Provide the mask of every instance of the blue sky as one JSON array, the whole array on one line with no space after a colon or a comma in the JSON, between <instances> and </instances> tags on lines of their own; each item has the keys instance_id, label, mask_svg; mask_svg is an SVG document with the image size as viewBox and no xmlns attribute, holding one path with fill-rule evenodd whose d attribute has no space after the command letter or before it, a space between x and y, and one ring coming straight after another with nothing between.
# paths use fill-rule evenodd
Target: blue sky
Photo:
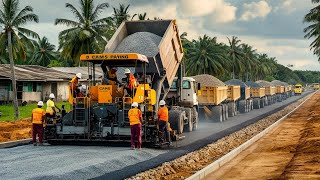
<instances>
[{"instance_id":1,"label":"blue sky","mask_svg":"<svg viewBox=\"0 0 320 180\"><path fill-rule=\"evenodd\" d=\"M320 65L315 57L309 49L310 40L303 39L304 34L302 29L308 25L303 23L303 17L312 7L311 0L170 0L95 0L96 4L103 2L108 2L112 6L116 6L120 3L131 4L129 11L131 14L147 12L147 16L151 18L158 17L165 19L177 19L178 25L181 32L187 32L189 40L206 34L217 37L219 41L227 43L227 37L238 36L243 42L251 45L262 53L267 53L269 56L276 57L279 63L285 65L291 64L294 65L292 69L310 70L320 70ZM77 5L78 0L30 0L26 1L21 1L21 6L30 5L34 8L34 12L40 16L40 23L27 25L42 36L47 36L52 44L58 45L58 33L67 27L59 26L54 26L53 21L57 18L66 18L73 19L72 15L65 7L66 2ZM102 13L102 16L108 16L112 14L111 6L107 11Z\"/></svg>"}]
</instances>

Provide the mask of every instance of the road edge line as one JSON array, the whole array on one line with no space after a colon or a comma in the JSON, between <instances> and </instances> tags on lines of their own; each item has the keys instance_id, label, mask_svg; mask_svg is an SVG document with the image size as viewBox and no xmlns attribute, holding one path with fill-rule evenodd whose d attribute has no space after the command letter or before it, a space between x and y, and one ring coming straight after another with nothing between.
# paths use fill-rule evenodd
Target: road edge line
<instances>
[{"instance_id":1,"label":"road edge line","mask_svg":"<svg viewBox=\"0 0 320 180\"><path fill-rule=\"evenodd\" d=\"M12 141L0 143L0 149L9 148L22 145L30 144L30 143L32 140L32 138L28 138L28 139L19 140L15 141Z\"/></svg>"},{"instance_id":2,"label":"road edge line","mask_svg":"<svg viewBox=\"0 0 320 180\"><path fill-rule=\"evenodd\" d=\"M250 146L276 127L291 114L299 108L317 92L317 91L309 95L310 96L291 111L261 132L253 137L249 140L239 146L220 158L194 174L186 179L187 180L199 180L203 179L209 174L217 170L230 161Z\"/></svg>"}]
</instances>

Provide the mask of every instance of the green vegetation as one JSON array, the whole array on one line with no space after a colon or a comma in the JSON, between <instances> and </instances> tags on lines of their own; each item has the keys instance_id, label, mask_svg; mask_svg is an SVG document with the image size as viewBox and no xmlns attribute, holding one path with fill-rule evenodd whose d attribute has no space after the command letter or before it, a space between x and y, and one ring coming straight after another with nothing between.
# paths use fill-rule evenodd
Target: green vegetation
<instances>
[{"instance_id":1,"label":"green vegetation","mask_svg":"<svg viewBox=\"0 0 320 180\"><path fill-rule=\"evenodd\" d=\"M2 112L2 116L0 118L0 122L3 121L14 121L15 117L14 116L14 109L12 108L13 106L12 104L8 104L6 105L0 105L0 111ZM19 118L22 119L31 117L31 113L33 109L37 107L36 103L32 103L34 104L28 104L25 106L19 106L19 111L20 115ZM65 105L65 108L68 112L70 109L70 107L68 102L57 102L56 104L60 109L62 105ZM43 108L45 111L46 107L46 103Z\"/></svg>"}]
</instances>

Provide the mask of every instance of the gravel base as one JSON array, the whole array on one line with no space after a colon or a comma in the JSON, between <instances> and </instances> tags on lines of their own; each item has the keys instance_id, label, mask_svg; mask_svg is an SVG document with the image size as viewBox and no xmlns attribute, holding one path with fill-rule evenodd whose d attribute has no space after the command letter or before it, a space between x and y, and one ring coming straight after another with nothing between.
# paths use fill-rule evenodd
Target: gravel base
<instances>
[{"instance_id":1,"label":"gravel base","mask_svg":"<svg viewBox=\"0 0 320 180\"><path fill-rule=\"evenodd\" d=\"M167 152L166 150L144 149L140 150L131 150L128 148L115 147L83 146L39 146L35 147L32 145L28 145L7 149L0 149L0 169L1 179L87 179L97 177L109 172L111 172L133 164L147 160Z\"/></svg>"},{"instance_id":2,"label":"gravel base","mask_svg":"<svg viewBox=\"0 0 320 180\"><path fill-rule=\"evenodd\" d=\"M201 149L188 154L169 162L167 162L158 167L142 173L128 179L130 180L137 179L137 180L142 179L184 179L205 167L242 144L256 135L268 127L296 107L308 97L303 98L299 100L299 101L288 106L284 109L247 127L229 135Z\"/></svg>"}]
</instances>

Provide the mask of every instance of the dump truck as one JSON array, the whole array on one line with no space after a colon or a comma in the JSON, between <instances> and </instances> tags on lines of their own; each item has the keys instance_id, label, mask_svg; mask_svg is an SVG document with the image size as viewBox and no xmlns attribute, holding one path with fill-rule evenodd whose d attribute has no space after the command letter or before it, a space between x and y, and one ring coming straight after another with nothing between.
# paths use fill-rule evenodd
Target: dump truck
<instances>
[{"instance_id":1,"label":"dump truck","mask_svg":"<svg viewBox=\"0 0 320 180\"><path fill-rule=\"evenodd\" d=\"M196 81L200 83L199 94L198 93L199 114L199 118L202 120L210 120L214 121L219 122L225 121L228 117L228 106L226 102L228 95L228 87L221 81L213 76L206 74L200 74L202 75L193 76L193 77Z\"/></svg>"},{"instance_id":2,"label":"dump truck","mask_svg":"<svg viewBox=\"0 0 320 180\"><path fill-rule=\"evenodd\" d=\"M266 98L265 92L265 88L256 83L252 81L247 81L246 84L247 85L250 87L250 96L253 101L253 109L259 109L264 107L265 106Z\"/></svg>"},{"instance_id":3,"label":"dump truck","mask_svg":"<svg viewBox=\"0 0 320 180\"><path fill-rule=\"evenodd\" d=\"M237 103L241 96L241 90L240 85L228 85L227 97L226 101L228 106L228 116L231 117L235 116L237 113Z\"/></svg>"},{"instance_id":4,"label":"dump truck","mask_svg":"<svg viewBox=\"0 0 320 180\"><path fill-rule=\"evenodd\" d=\"M301 95L302 93L302 85L300 84L296 84L294 87L294 94L297 95Z\"/></svg>"},{"instance_id":5,"label":"dump truck","mask_svg":"<svg viewBox=\"0 0 320 180\"><path fill-rule=\"evenodd\" d=\"M265 104L268 105L274 104L276 101L276 96L275 98L276 91L276 87L271 84L270 82L262 80L257 81L255 82L260 85L260 86L265 88L266 101Z\"/></svg>"},{"instance_id":6,"label":"dump truck","mask_svg":"<svg viewBox=\"0 0 320 180\"><path fill-rule=\"evenodd\" d=\"M232 79L225 82L224 83L229 86L240 86L240 97L239 99L235 101L236 105L236 112L245 113L251 111L253 102L252 103L252 99L250 97L250 87L245 84L245 83L238 79Z\"/></svg>"},{"instance_id":7,"label":"dump truck","mask_svg":"<svg viewBox=\"0 0 320 180\"><path fill-rule=\"evenodd\" d=\"M180 139L185 127L190 131L197 128L198 119L197 104L197 98L194 94L196 91L197 85L194 80L187 79L189 89L184 88L186 79L182 79L182 63L183 51L178 29L177 25L175 20L157 20L155 21L126 21L121 24L106 46L105 51L101 54L85 54L81 55L80 60L88 63L90 85L86 94L82 97L72 97L71 103L72 111L56 121L47 123L46 136L49 143L54 143L64 141L83 141L96 142L113 141L125 141L130 139L130 128L128 116L128 112L131 108L132 102L137 102L143 114L142 135L143 142L151 143L153 145L162 145L161 133L158 129L157 122L158 101L166 99L169 106L169 118L171 137L175 139ZM130 68L138 82L138 86L134 89L131 94L124 90L123 86L119 87L115 84L101 84L96 77L95 73L97 66L108 68L113 67L118 67L118 78L122 76L124 68ZM192 92L189 97L188 92ZM188 95L185 98L184 93Z\"/></svg>"},{"instance_id":8,"label":"dump truck","mask_svg":"<svg viewBox=\"0 0 320 180\"><path fill-rule=\"evenodd\" d=\"M320 88L320 84L318 83L313 83L313 86L314 90L318 90Z\"/></svg>"},{"instance_id":9,"label":"dump truck","mask_svg":"<svg viewBox=\"0 0 320 180\"><path fill-rule=\"evenodd\" d=\"M276 87L276 94L277 102L282 102L283 100L284 92L285 88L282 82L278 80L275 80L270 83Z\"/></svg>"}]
</instances>

